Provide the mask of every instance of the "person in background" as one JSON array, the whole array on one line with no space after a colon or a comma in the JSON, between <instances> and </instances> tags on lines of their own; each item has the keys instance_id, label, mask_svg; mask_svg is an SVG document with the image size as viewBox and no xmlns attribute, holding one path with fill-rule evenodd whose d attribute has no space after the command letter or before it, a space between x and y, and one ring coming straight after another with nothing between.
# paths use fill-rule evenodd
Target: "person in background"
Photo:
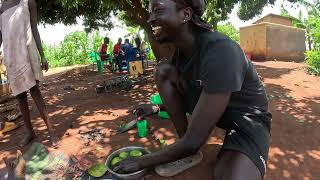
<instances>
[{"instance_id":1,"label":"person in background","mask_svg":"<svg viewBox=\"0 0 320 180\"><path fill-rule=\"evenodd\" d=\"M28 106L27 93L29 91L40 113L41 118L44 120L49 132L50 142L55 146L56 141L49 117L45 102L40 91L39 84L43 77L42 70L48 71L48 63L45 57L41 42L41 40L37 26L37 7L36 0L1 0L0 17L0 47L3 41L4 60L7 70L10 87L14 96L16 96L19 103L19 107L26 127L26 133L22 135L24 138L20 144L21 148L33 140L36 136L32 126L29 109Z\"/></svg>"},{"instance_id":2,"label":"person in background","mask_svg":"<svg viewBox=\"0 0 320 180\"><path fill-rule=\"evenodd\" d=\"M125 43L122 45L122 49L124 53L124 58L128 64L129 60L129 59L131 55L131 53L133 46L130 42L129 39L125 39Z\"/></svg>"},{"instance_id":3,"label":"person in background","mask_svg":"<svg viewBox=\"0 0 320 180\"><path fill-rule=\"evenodd\" d=\"M136 37L138 38L135 38L135 44L136 46L131 48L126 51L126 55L127 55L126 57L128 62L134 61L137 60L141 60L141 52L140 48L141 46L141 42L140 38Z\"/></svg>"},{"instance_id":4,"label":"person in background","mask_svg":"<svg viewBox=\"0 0 320 180\"><path fill-rule=\"evenodd\" d=\"M105 61L108 55L107 54L109 42L109 38L107 37L104 38L104 43L101 45L99 53L100 55L100 59L103 61Z\"/></svg>"},{"instance_id":5,"label":"person in background","mask_svg":"<svg viewBox=\"0 0 320 180\"><path fill-rule=\"evenodd\" d=\"M117 66L120 73L122 70L122 64L123 56L121 52L122 50L121 51L122 45L122 38L119 38L117 43L114 45L113 50L113 55Z\"/></svg>"},{"instance_id":6,"label":"person in background","mask_svg":"<svg viewBox=\"0 0 320 180\"><path fill-rule=\"evenodd\" d=\"M140 47L140 54L143 66L144 66L144 62L146 58L146 43L144 42L143 41Z\"/></svg>"}]
</instances>

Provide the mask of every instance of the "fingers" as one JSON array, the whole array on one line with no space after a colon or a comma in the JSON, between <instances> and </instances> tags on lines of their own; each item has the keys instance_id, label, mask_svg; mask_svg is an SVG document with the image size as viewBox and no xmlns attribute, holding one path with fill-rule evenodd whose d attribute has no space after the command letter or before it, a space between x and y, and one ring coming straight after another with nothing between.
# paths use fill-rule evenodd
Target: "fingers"
<instances>
[{"instance_id":1,"label":"fingers","mask_svg":"<svg viewBox=\"0 0 320 180\"><path fill-rule=\"evenodd\" d=\"M11 161L5 158L3 158L4 161L7 168L9 169L13 169L14 168L14 164L13 161Z\"/></svg>"},{"instance_id":2,"label":"fingers","mask_svg":"<svg viewBox=\"0 0 320 180\"><path fill-rule=\"evenodd\" d=\"M48 64L46 62L45 67L45 71L47 72L49 68L48 69Z\"/></svg>"},{"instance_id":3,"label":"fingers","mask_svg":"<svg viewBox=\"0 0 320 180\"><path fill-rule=\"evenodd\" d=\"M142 108L138 108L134 110L133 113L134 115L139 116L143 116L141 115L145 114L146 111Z\"/></svg>"},{"instance_id":4,"label":"fingers","mask_svg":"<svg viewBox=\"0 0 320 180\"><path fill-rule=\"evenodd\" d=\"M46 73L47 72L49 68L48 65L48 63L46 62L42 62L42 63L41 67L43 71L44 69Z\"/></svg>"},{"instance_id":5,"label":"fingers","mask_svg":"<svg viewBox=\"0 0 320 180\"><path fill-rule=\"evenodd\" d=\"M4 161L6 166L9 167L10 163L9 162L6 158L3 158L3 162Z\"/></svg>"},{"instance_id":6,"label":"fingers","mask_svg":"<svg viewBox=\"0 0 320 180\"><path fill-rule=\"evenodd\" d=\"M19 150L17 150L17 156L16 154L17 158L18 162L20 160L24 160L22 152Z\"/></svg>"},{"instance_id":7,"label":"fingers","mask_svg":"<svg viewBox=\"0 0 320 180\"><path fill-rule=\"evenodd\" d=\"M128 108L128 112L134 112L138 109L143 109L142 105L143 107L143 104L138 104L140 105L135 105Z\"/></svg>"},{"instance_id":8,"label":"fingers","mask_svg":"<svg viewBox=\"0 0 320 180\"><path fill-rule=\"evenodd\" d=\"M121 163L112 170L115 172L121 174L128 173L124 170L124 166L123 168L122 163Z\"/></svg>"},{"instance_id":9,"label":"fingers","mask_svg":"<svg viewBox=\"0 0 320 180\"><path fill-rule=\"evenodd\" d=\"M116 166L113 170L114 172L118 172L121 168L119 164L118 166Z\"/></svg>"}]
</instances>

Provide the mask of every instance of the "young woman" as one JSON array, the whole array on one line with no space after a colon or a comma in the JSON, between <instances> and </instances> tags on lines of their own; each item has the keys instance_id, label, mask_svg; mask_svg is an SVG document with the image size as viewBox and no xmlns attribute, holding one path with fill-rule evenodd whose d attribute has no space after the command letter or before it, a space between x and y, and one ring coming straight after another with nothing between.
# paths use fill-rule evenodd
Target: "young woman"
<instances>
[{"instance_id":1,"label":"young woman","mask_svg":"<svg viewBox=\"0 0 320 180\"><path fill-rule=\"evenodd\" d=\"M202 157L199 152L200 147L205 144L208 138L215 127L219 127L227 130L223 146L212 169L216 180L260 180L264 177L268 155L271 120L271 115L268 111L268 104L265 90L252 63L248 61L239 45L220 33L211 31L210 27L201 19L205 8L204 0L151 0L150 5L151 14L149 21L153 29L155 37L159 43L170 42L176 46L176 52L172 60L164 61L157 65L155 73L156 83L164 104L174 124L180 139L174 144L157 152L142 157L138 159L124 161L118 166L119 171L132 172L147 167L155 167L157 173L163 176L170 176L175 175L200 161ZM191 122L187 121L186 112L192 113Z\"/></svg>"},{"instance_id":2,"label":"young woman","mask_svg":"<svg viewBox=\"0 0 320 180\"><path fill-rule=\"evenodd\" d=\"M29 91L40 113L40 115L46 124L49 132L51 142L54 144L55 142L54 134L49 119L47 110L39 88L39 81L43 78L42 70L48 70L48 64L44 54L39 33L37 27L37 6L35 0L1 0L0 19L0 47L3 41L4 59L7 70L9 83L13 93L18 99L20 109L27 130L24 136L24 140L19 145L24 146L34 139L36 135L32 127L28 106L27 97L27 91Z\"/></svg>"}]
</instances>

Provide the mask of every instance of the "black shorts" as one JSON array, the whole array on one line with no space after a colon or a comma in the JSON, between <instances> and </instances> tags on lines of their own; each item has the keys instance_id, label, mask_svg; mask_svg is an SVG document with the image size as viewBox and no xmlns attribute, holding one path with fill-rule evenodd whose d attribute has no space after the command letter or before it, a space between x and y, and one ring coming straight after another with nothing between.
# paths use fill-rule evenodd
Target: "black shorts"
<instances>
[{"instance_id":1,"label":"black shorts","mask_svg":"<svg viewBox=\"0 0 320 180\"><path fill-rule=\"evenodd\" d=\"M270 139L271 113L262 113L259 115L245 115L238 112L228 111L219 122L217 126L221 128L226 130L226 134L222 148L224 150L232 150L240 152L244 154L251 159L261 172L262 177L264 177L266 170L267 164Z\"/></svg>"}]
</instances>

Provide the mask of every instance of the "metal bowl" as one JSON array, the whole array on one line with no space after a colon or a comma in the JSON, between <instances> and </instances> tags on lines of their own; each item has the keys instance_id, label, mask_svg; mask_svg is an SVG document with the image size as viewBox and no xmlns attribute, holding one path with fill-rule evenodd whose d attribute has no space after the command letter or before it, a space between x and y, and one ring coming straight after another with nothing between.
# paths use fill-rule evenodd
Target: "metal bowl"
<instances>
[{"instance_id":1,"label":"metal bowl","mask_svg":"<svg viewBox=\"0 0 320 180\"><path fill-rule=\"evenodd\" d=\"M122 152L126 152L134 150L139 150L145 154L150 154L151 152L142 147L130 146L131 147L126 147L118 150L110 154L107 159L105 164L107 167L107 169L112 175L121 180L137 180L143 178L147 173L147 169L143 169L139 171L133 173L127 174L120 174L113 171L111 167L111 163L112 159Z\"/></svg>"}]
</instances>

